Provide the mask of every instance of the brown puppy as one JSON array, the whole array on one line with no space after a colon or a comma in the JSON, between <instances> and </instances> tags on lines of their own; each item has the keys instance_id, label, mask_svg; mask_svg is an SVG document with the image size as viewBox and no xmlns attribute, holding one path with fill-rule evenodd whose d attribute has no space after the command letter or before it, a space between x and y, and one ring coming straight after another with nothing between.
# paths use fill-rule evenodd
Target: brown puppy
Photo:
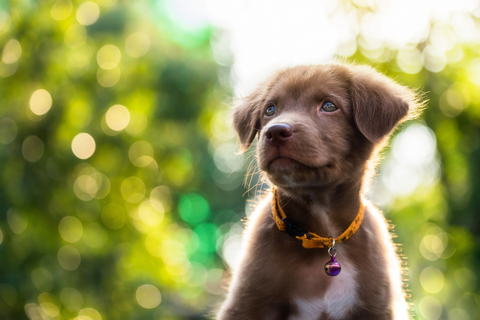
<instances>
[{"instance_id":1,"label":"brown puppy","mask_svg":"<svg viewBox=\"0 0 480 320\"><path fill-rule=\"evenodd\" d=\"M335 246L337 253L336 257L343 270L337 277L328 276L324 270L325 263L331 259L326 248L304 249L301 241L278 229L272 217L272 193L259 204L248 224L246 235L246 249L239 269L234 273L227 297L218 314L217 319L300 319L304 320L335 319L408 319L408 309L403 288L402 269L384 216L362 197L362 189L372 168L375 154L397 124L410 117L420 105L414 93L368 67L343 64L330 64L314 66L301 66L280 71L260 86L234 110L234 123L244 151L248 148L258 133L257 156L258 166L277 190L280 205L289 219L302 228L323 237L337 237L348 228L357 215L362 202L365 206L364 219L358 231L346 241Z\"/></svg>"}]
</instances>

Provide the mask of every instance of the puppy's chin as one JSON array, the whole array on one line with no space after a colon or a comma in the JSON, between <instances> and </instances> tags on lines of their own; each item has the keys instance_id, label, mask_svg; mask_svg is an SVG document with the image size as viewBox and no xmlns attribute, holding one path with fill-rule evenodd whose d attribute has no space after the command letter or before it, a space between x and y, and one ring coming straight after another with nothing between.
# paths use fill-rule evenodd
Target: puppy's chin
<instances>
[{"instance_id":1,"label":"puppy's chin","mask_svg":"<svg viewBox=\"0 0 480 320\"><path fill-rule=\"evenodd\" d=\"M304 170L308 169L308 166L290 157L278 157L268 162L270 163L265 166L261 166L267 171L278 172L288 172L294 170Z\"/></svg>"},{"instance_id":2,"label":"puppy's chin","mask_svg":"<svg viewBox=\"0 0 480 320\"><path fill-rule=\"evenodd\" d=\"M278 158L273 161L263 170L266 176L274 185L287 188L308 188L325 187L334 184L339 180L341 180L341 170L336 166L329 164L317 167L310 167L290 158Z\"/></svg>"}]
</instances>

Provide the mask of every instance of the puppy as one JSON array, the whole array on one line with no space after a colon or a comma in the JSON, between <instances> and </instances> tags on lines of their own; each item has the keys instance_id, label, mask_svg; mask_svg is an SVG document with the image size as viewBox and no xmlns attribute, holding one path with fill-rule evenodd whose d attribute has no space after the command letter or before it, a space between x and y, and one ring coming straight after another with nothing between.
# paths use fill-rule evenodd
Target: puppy
<instances>
[{"instance_id":1,"label":"puppy","mask_svg":"<svg viewBox=\"0 0 480 320\"><path fill-rule=\"evenodd\" d=\"M258 167L275 188L259 204L247 225L244 255L239 268L234 273L227 297L217 316L218 320L243 319L300 319L304 320L335 319L409 319L409 310L403 287L403 270L390 234L390 227L381 213L362 197L362 191L373 168L375 156L397 124L411 117L420 106L416 94L369 67L338 63L312 66L299 66L278 72L261 85L235 108L233 118L243 151L249 148L258 134L257 153Z\"/></svg>"}]
</instances>

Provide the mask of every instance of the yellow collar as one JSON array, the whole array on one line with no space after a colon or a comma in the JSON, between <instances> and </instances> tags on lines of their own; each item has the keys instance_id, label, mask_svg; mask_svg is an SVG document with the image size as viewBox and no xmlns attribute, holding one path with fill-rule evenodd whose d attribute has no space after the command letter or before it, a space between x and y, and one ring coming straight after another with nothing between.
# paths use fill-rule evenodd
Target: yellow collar
<instances>
[{"instance_id":1,"label":"yellow collar","mask_svg":"<svg viewBox=\"0 0 480 320\"><path fill-rule=\"evenodd\" d=\"M279 230L288 232L289 234L302 241L303 248L322 248L326 247L330 248L337 244L344 242L354 235L359 228L363 220L364 214L364 204L361 202L360 208L355 219L345 231L337 238L327 237L321 237L314 233L305 231L300 228L287 219L286 215L280 205L276 188L274 188L273 191L272 208L273 218Z\"/></svg>"}]
</instances>

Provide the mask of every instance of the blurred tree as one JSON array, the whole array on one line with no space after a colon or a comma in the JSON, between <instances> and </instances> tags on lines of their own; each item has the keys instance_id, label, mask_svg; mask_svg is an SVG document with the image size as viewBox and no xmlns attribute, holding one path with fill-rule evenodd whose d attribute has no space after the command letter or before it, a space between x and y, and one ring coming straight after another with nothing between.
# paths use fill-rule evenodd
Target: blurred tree
<instances>
[{"instance_id":1,"label":"blurred tree","mask_svg":"<svg viewBox=\"0 0 480 320\"><path fill-rule=\"evenodd\" d=\"M239 221L239 213L243 212L242 190L231 192L217 187L212 172L229 184L228 175L218 171L209 152L212 120L219 110L224 110L225 91L217 82L217 67L210 57L209 42L211 30L207 27L184 34L181 44L174 43L170 35L173 24L157 5L148 1L122 2L107 0L92 2L60 0L35 2L16 1L0 6L0 46L3 50L0 65L0 144L0 279L0 319L72 319L153 319L201 319L220 294L224 267L217 253L217 239L227 232L232 221ZM217 127L224 126L224 119L217 118Z\"/></svg>"}]
</instances>

